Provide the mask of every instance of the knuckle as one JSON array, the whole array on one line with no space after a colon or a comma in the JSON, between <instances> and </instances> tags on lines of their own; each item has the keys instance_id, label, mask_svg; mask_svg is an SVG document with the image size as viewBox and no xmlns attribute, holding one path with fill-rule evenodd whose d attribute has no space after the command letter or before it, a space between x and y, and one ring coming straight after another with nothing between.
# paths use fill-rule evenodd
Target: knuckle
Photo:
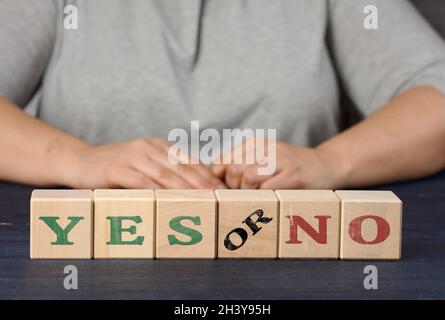
<instances>
[{"instance_id":1,"label":"knuckle","mask_svg":"<svg viewBox=\"0 0 445 320\"><path fill-rule=\"evenodd\" d=\"M148 187L152 185L152 180L145 176L142 176L138 178L137 181L138 188L144 188Z\"/></svg>"},{"instance_id":2,"label":"knuckle","mask_svg":"<svg viewBox=\"0 0 445 320\"><path fill-rule=\"evenodd\" d=\"M123 165L122 161L118 160L115 160L108 164L108 165L106 169L106 172L109 177L114 176L122 170L123 166Z\"/></svg>"},{"instance_id":3,"label":"knuckle","mask_svg":"<svg viewBox=\"0 0 445 320\"><path fill-rule=\"evenodd\" d=\"M243 179L246 183L250 184L254 183L256 179L256 175L255 172L249 171L247 172L243 175Z\"/></svg>"},{"instance_id":4,"label":"knuckle","mask_svg":"<svg viewBox=\"0 0 445 320\"><path fill-rule=\"evenodd\" d=\"M299 175L295 175L292 180L294 185L299 188L304 189L308 186L308 183Z\"/></svg>"},{"instance_id":5,"label":"knuckle","mask_svg":"<svg viewBox=\"0 0 445 320\"><path fill-rule=\"evenodd\" d=\"M118 167L110 166L109 170L106 171L105 178L108 184L114 184L118 182L119 178L119 174L121 169Z\"/></svg>"},{"instance_id":6,"label":"knuckle","mask_svg":"<svg viewBox=\"0 0 445 320\"><path fill-rule=\"evenodd\" d=\"M211 179L207 179L202 177L198 175L197 174L197 179L195 179L195 180L197 184L200 188L212 188L218 185L217 180Z\"/></svg>"},{"instance_id":7,"label":"knuckle","mask_svg":"<svg viewBox=\"0 0 445 320\"><path fill-rule=\"evenodd\" d=\"M151 142L155 144L162 145L160 144L165 144L165 141L163 139L159 138L154 138L150 139Z\"/></svg>"},{"instance_id":8,"label":"knuckle","mask_svg":"<svg viewBox=\"0 0 445 320\"><path fill-rule=\"evenodd\" d=\"M115 166L123 166L127 163L133 158L133 154L132 152L128 152L128 150L123 151L125 152L121 152L116 155L112 161L113 162Z\"/></svg>"},{"instance_id":9,"label":"knuckle","mask_svg":"<svg viewBox=\"0 0 445 320\"><path fill-rule=\"evenodd\" d=\"M142 148L147 146L148 142L144 139L137 139L133 141L130 144L131 147L135 149L137 149Z\"/></svg>"},{"instance_id":10,"label":"knuckle","mask_svg":"<svg viewBox=\"0 0 445 320\"><path fill-rule=\"evenodd\" d=\"M214 176L211 169L207 167L199 165L194 165L192 168L196 170L196 172L197 172L205 177L209 178L213 178Z\"/></svg>"},{"instance_id":11,"label":"knuckle","mask_svg":"<svg viewBox=\"0 0 445 320\"><path fill-rule=\"evenodd\" d=\"M231 165L233 166L229 166L227 171L229 175L234 176L240 176L242 173L242 167L238 165Z\"/></svg>"},{"instance_id":12,"label":"knuckle","mask_svg":"<svg viewBox=\"0 0 445 320\"><path fill-rule=\"evenodd\" d=\"M296 185L300 188L304 189L308 188L309 184L303 179L299 178L296 181Z\"/></svg>"},{"instance_id":13,"label":"knuckle","mask_svg":"<svg viewBox=\"0 0 445 320\"><path fill-rule=\"evenodd\" d=\"M162 168L161 168L156 171L156 176L159 180L163 181L167 181L172 179L172 175L169 171L169 170Z\"/></svg>"},{"instance_id":14,"label":"knuckle","mask_svg":"<svg viewBox=\"0 0 445 320\"><path fill-rule=\"evenodd\" d=\"M209 184L208 188L222 188L220 187L224 185L223 184L220 180L216 179L211 179L210 183Z\"/></svg>"},{"instance_id":15,"label":"knuckle","mask_svg":"<svg viewBox=\"0 0 445 320\"><path fill-rule=\"evenodd\" d=\"M184 174L182 173L188 172L188 168L185 166L181 164L177 164L176 166L175 164L174 170L175 170L179 173Z\"/></svg>"}]
</instances>

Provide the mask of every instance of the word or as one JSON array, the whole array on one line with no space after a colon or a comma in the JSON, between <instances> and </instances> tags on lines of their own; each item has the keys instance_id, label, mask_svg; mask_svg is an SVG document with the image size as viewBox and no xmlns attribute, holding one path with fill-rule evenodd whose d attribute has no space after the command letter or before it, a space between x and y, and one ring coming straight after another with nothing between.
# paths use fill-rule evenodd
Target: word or
<instances>
[{"instance_id":1,"label":"word or","mask_svg":"<svg viewBox=\"0 0 445 320\"><path fill-rule=\"evenodd\" d=\"M193 164L202 163L208 165L212 163L221 164L261 164L257 171L259 175L273 175L276 169L276 129L267 129L267 136L264 129L222 129L222 140L219 132L213 128L208 128L200 131L199 121L191 121L190 136L186 130L181 128L176 128L170 131L168 137L168 141L174 143L170 149L168 154L169 162L173 164ZM200 143L204 143L201 148ZM222 155L221 159L216 159Z\"/></svg>"},{"instance_id":2,"label":"word or","mask_svg":"<svg viewBox=\"0 0 445 320\"><path fill-rule=\"evenodd\" d=\"M232 251L240 248L246 242L248 238L248 234L246 230L242 228L236 228L226 235L224 241L224 245L227 249ZM252 232L253 236L259 232L263 228L256 225L259 223L266 224L270 222L273 218L269 218L263 217L265 211L258 209L253 213L248 216L243 222L249 227ZM238 234L242 241L239 245L235 245L231 240L230 237L233 233ZM251 217L255 215L259 217L254 222Z\"/></svg>"},{"instance_id":3,"label":"word or","mask_svg":"<svg viewBox=\"0 0 445 320\"><path fill-rule=\"evenodd\" d=\"M401 247L402 201L390 191L278 190L155 190L85 190L34 190L31 200L31 238L30 248L31 258L63 259L80 258L207 258L282 258L361 259L401 259Z\"/></svg>"}]
</instances>

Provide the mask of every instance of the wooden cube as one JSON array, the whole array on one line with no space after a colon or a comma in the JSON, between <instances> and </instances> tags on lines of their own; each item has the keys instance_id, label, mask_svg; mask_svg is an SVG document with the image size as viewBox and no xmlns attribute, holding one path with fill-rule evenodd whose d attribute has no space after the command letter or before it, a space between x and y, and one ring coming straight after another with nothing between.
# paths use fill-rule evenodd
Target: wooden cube
<instances>
[{"instance_id":1,"label":"wooden cube","mask_svg":"<svg viewBox=\"0 0 445 320\"><path fill-rule=\"evenodd\" d=\"M92 220L93 214L92 191L88 190L34 190L32 194L30 206L31 207L30 218L30 255L31 259L91 259L93 255L93 225Z\"/></svg>"},{"instance_id":2,"label":"wooden cube","mask_svg":"<svg viewBox=\"0 0 445 320\"><path fill-rule=\"evenodd\" d=\"M203 258L212 259L216 257L216 199L212 190L156 190L156 258Z\"/></svg>"},{"instance_id":3,"label":"wooden cube","mask_svg":"<svg viewBox=\"0 0 445 320\"><path fill-rule=\"evenodd\" d=\"M280 224L279 231L278 258L309 258L338 259L339 253L340 200L332 190L277 190L276 194L280 202L279 215Z\"/></svg>"},{"instance_id":4,"label":"wooden cube","mask_svg":"<svg viewBox=\"0 0 445 320\"><path fill-rule=\"evenodd\" d=\"M389 191L336 191L342 202L340 254L341 259L379 259L392 260L401 258L402 208L402 202L395 194Z\"/></svg>"},{"instance_id":5,"label":"wooden cube","mask_svg":"<svg viewBox=\"0 0 445 320\"><path fill-rule=\"evenodd\" d=\"M218 202L218 257L223 258L277 258L278 200L274 192L270 190L222 190L215 190Z\"/></svg>"},{"instance_id":6,"label":"wooden cube","mask_svg":"<svg viewBox=\"0 0 445 320\"><path fill-rule=\"evenodd\" d=\"M94 190L95 223L94 231L94 258L154 258L154 227L155 223L154 202L154 194L153 190Z\"/></svg>"}]
</instances>

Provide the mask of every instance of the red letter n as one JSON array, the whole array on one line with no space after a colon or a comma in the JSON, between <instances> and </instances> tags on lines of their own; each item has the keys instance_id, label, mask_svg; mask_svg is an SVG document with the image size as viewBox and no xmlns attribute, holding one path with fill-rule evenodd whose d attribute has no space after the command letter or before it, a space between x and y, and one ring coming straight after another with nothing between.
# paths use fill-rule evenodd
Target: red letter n
<instances>
[{"instance_id":1,"label":"red letter n","mask_svg":"<svg viewBox=\"0 0 445 320\"><path fill-rule=\"evenodd\" d=\"M302 243L298 238L298 227L305 231L313 240L320 244L327 244L327 220L332 216L316 216L313 218L318 219L318 231L314 229L311 225L300 216L296 215L292 216L286 216L290 221L290 239L285 243L290 244L298 244Z\"/></svg>"}]
</instances>

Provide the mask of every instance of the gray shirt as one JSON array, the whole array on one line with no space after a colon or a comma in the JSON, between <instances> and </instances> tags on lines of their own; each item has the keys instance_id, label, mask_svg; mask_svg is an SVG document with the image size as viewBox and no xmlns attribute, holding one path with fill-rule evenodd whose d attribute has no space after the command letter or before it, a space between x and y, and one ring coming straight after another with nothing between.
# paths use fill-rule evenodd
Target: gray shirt
<instances>
[{"instance_id":1,"label":"gray shirt","mask_svg":"<svg viewBox=\"0 0 445 320\"><path fill-rule=\"evenodd\" d=\"M397 94L415 85L430 85L445 92L445 47L442 40L406 0L90 0L86 1L28 0L0 0L0 93L24 107L38 86L42 85L42 99L38 117L91 143L101 144L142 137L167 137L169 130L176 128L190 128L190 120L199 120L201 128L276 128L279 139L303 146L313 146L338 132L340 83L364 117L370 115ZM379 11L379 30L366 30L362 24L365 17L363 10L366 5L376 5ZM79 15L78 30L65 30L63 22L66 4L77 5Z\"/></svg>"}]
</instances>

